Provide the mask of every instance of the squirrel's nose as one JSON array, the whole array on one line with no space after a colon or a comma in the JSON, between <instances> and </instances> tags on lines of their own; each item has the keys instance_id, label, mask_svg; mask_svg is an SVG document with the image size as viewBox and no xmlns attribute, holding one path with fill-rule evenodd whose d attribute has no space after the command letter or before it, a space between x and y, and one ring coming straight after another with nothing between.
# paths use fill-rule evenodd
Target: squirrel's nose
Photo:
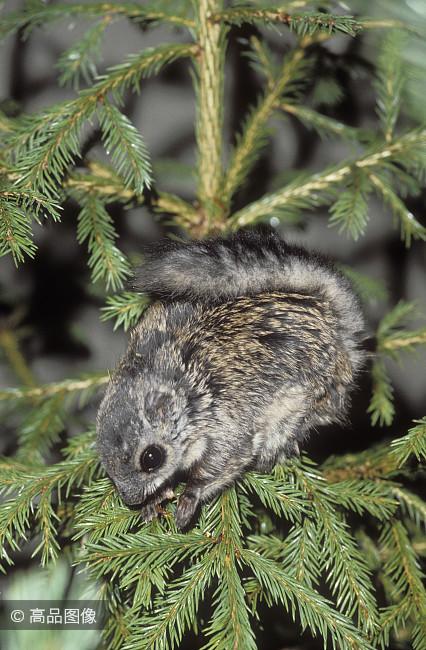
<instances>
[{"instance_id":1,"label":"squirrel's nose","mask_svg":"<svg viewBox=\"0 0 426 650\"><path fill-rule=\"evenodd\" d=\"M122 499L126 505L139 505L143 503L145 499L144 492L134 486L128 484L120 481L114 481L117 489Z\"/></svg>"}]
</instances>

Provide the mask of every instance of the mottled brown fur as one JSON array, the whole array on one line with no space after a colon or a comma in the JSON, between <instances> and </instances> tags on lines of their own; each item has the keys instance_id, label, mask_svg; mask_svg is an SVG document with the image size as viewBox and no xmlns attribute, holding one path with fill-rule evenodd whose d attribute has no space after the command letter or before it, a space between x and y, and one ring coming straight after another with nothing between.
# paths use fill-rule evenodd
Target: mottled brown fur
<instances>
[{"instance_id":1,"label":"mottled brown fur","mask_svg":"<svg viewBox=\"0 0 426 650\"><path fill-rule=\"evenodd\" d=\"M183 528L191 521L199 503L207 500L230 485L250 467L264 472L294 453L310 429L342 418L347 410L349 390L364 358L359 346L362 338L363 321L358 302L345 278L324 260L290 246L271 233L248 232L227 239L168 246L150 253L140 272L141 287L156 298L132 333L129 347L108 388L98 415L98 448L105 466L126 503L144 503L144 517L153 517L156 505L170 496L173 485L184 471L187 483L177 507L177 524ZM150 445L160 446L166 456L163 465L151 473L141 472L140 457ZM180 278L179 284L173 274L174 267Z\"/></svg>"}]
</instances>

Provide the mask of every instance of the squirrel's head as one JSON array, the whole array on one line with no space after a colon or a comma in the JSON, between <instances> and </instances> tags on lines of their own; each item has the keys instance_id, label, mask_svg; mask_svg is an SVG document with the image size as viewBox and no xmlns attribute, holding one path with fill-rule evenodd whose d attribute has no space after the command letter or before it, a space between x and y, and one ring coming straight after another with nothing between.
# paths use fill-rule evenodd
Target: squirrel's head
<instances>
[{"instance_id":1,"label":"squirrel's head","mask_svg":"<svg viewBox=\"0 0 426 650\"><path fill-rule=\"evenodd\" d=\"M179 381L151 372L125 372L115 375L108 387L97 416L97 447L104 467L125 503L129 505L142 504L175 480L178 474L189 469L201 456L204 450L203 445L192 436L189 421L194 410L194 405L190 390L183 380Z\"/></svg>"}]
</instances>

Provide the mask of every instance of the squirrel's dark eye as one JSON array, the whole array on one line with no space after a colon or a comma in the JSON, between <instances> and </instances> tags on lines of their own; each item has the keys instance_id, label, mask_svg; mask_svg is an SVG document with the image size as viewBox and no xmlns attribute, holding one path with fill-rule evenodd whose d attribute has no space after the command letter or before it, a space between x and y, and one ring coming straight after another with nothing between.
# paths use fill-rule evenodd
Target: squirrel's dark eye
<instances>
[{"instance_id":1,"label":"squirrel's dark eye","mask_svg":"<svg viewBox=\"0 0 426 650\"><path fill-rule=\"evenodd\" d=\"M140 463L142 471L147 472L151 472L159 468L163 464L165 457L165 453L163 448L155 445L151 445L144 450L141 455L140 459Z\"/></svg>"}]
</instances>

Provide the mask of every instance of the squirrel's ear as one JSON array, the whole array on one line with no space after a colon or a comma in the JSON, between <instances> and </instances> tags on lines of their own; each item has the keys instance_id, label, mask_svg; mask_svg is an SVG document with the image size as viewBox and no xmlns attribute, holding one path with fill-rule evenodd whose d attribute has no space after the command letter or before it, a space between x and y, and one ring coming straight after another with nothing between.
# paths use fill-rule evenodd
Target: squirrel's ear
<instances>
[{"instance_id":1,"label":"squirrel's ear","mask_svg":"<svg viewBox=\"0 0 426 650\"><path fill-rule=\"evenodd\" d=\"M172 400L172 396L169 392L161 391L152 391L147 394L145 400L145 415L149 422L164 417L171 410Z\"/></svg>"}]
</instances>

